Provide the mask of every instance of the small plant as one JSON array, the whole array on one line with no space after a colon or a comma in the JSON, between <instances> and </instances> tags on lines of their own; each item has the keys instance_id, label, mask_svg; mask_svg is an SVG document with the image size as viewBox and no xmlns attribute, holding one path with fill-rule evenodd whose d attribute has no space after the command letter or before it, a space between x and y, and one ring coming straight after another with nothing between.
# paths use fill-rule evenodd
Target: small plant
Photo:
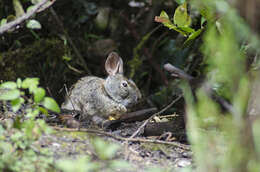
<instances>
[{"instance_id":1,"label":"small plant","mask_svg":"<svg viewBox=\"0 0 260 172\"><path fill-rule=\"evenodd\" d=\"M15 112L19 110L21 106L25 101L24 94L25 96L25 91L28 90L30 95L34 98L31 98L27 99L27 102L32 104L32 108L27 110L27 116L34 117L39 114L39 112L45 113L46 115L47 111L45 110L48 109L55 112L59 113L60 111L59 107L55 100L49 97L46 97L45 94L46 94L44 89L40 87L38 87L39 83L39 79L37 78L27 78L22 81L19 77L16 82L11 81L5 82L0 85L0 101L10 101L12 106L12 110ZM41 107L45 107L46 109L45 109Z\"/></svg>"},{"instance_id":2,"label":"small plant","mask_svg":"<svg viewBox=\"0 0 260 172\"><path fill-rule=\"evenodd\" d=\"M80 172L97 171L114 171L128 169L132 168L130 164L123 160L121 160L115 159L117 153L119 149L119 145L112 143L107 142L99 138L94 138L96 139L93 139L92 145L94 149L96 157L98 161L92 160L90 156L82 156L75 160L67 159L62 159L57 162L56 165L57 168L65 172L71 172L76 171Z\"/></svg>"},{"instance_id":3,"label":"small plant","mask_svg":"<svg viewBox=\"0 0 260 172\"><path fill-rule=\"evenodd\" d=\"M184 46L187 46L189 44L198 37L201 33L203 29L203 22L205 22L205 18L202 18L201 27L200 29L196 30L191 27L192 20L189 14L188 15L187 4L185 1L183 4L179 5L175 11L173 18L171 20L170 18L166 12L164 11L161 12L160 15L155 17L155 21L161 23L166 27L168 28L176 31L183 35L183 36L188 37L184 43Z\"/></svg>"},{"instance_id":4,"label":"small plant","mask_svg":"<svg viewBox=\"0 0 260 172\"><path fill-rule=\"evenodd\" d=\"M173 19L170 19L166 12L162 11L159 17L154 18L156 21L162 23L163 25L180 33L188 38L184 43L197 37L204 28L205 32L203 38L203 43L200 49L203 55L203 63L207 65L205 83L213 88L216 85L220 86L214 90L229 102L232 110L223 111L220 107L209 95L206 89L200 88L195 91L196 99L194 98L189 86L183 84L183 89L184 95L187 105L187 133L192 146L197 171L247 171L252 172L259 171L260 167L259 162L259 130L260 126L259 119L252 122L248 121L249 100L251 92L250 71L245 68L247 59L244 47L245 41L247 46L252 47L252 50L257 56L259 47L259 40L252 39L253 35L251 31L238 14L235 8L225 0L200 0L196 1L189 1L192 6L201 14L201 21L208 20L205 29L201 24L201 28L196 31L190 27L191 21L187 11L187 4L185 2L176 9Z\"/></svg>"},{"instance_id":5,"label":"small plant","mask_svg":"<svg viewBox=\"0 0 260 172\"><path fill-rule=\"evenodd\" d=\"M51 110L55 112L60 112L59 106L57 104L54 99L45 96L45 91L42 87L38 87L39 83L39 78L26 78L25 80L17 79L17 82L13 82L11 81L5 82L0 85L0 100L3 101L3 105L6 106L10 102L12 110L16 112L20 109L22 109L22 113L17 113L14 120L7 118L0 126L0 171L46 171L51 168L51 164L54 163L50 153L45 149L37 147L34 143L38 140L43 133L49 133L52 131L43 120L39 119L36 120L36 116L41 112L47 114L47 109ZM25 94L27 90L32 97L27 98ZM21 108L24 104L28 105L26 109Z\"/></svg>"}]
</instances>

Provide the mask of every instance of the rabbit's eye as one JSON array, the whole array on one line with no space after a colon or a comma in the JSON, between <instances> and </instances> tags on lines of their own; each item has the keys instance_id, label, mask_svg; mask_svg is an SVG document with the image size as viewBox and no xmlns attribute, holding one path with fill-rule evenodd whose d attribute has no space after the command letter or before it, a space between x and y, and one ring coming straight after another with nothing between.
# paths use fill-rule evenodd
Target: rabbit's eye
<instances>
[{"instance_id":1,"label":"rabbit's eye","mask_svg":"<svg viewBox=\"0 0 260 172\"><path fill-rule=\"evenodd\" d=\"M125 87L127 87L128 83L127 85L127 82L122 82L122 86Z\"/></svg>"}]
</instances>

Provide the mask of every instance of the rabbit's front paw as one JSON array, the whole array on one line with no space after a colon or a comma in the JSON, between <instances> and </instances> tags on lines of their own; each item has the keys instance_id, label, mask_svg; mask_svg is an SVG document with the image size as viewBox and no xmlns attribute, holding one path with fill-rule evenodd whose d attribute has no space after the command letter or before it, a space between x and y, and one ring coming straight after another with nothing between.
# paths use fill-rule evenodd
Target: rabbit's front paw
<instances>
[{"instance_id":1,"label":"rabbit's front paw","mask_svg":"<svg viewBox=\"0 0 260 172\"><path fill-rule=\"evenodd\" d=\"M120 104L117 106L117 111L121 113L123 113L127 112L127 110L125 106Z\"/></svg>"},{"instance_id":2,"label":"rabbit's front paw","mask_svg":"<svg viewBox=\"0 0 260 172\"><path fill-rule=\"evenodd\" d=\"M108 112L109 116L109 119L112 120L118 119L121 115L127 112L127 111L126 107L120 104L115 104L115 106L112 106L114 107L109 109L109 114Z\"/></svg>"}]
</instances>

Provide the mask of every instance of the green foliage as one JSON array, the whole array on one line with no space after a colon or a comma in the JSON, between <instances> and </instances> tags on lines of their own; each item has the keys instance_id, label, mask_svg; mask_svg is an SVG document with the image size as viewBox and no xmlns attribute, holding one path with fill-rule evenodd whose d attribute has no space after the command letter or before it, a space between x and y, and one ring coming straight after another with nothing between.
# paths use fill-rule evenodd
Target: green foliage
<instances>
[{"instance_id":1,"label":"green foliage","mask_svg":"<svg viewBox=\"0 0 260 172\"><path fill-rule=\"evenodd\" d=\"M105 142L102 140L98 138L96 138L93 142L93 144L95 151L100 159L103 160L105 160L110 159L114 157L119 148L119 145L111 143Z\"/></svg>"},{"instance_id":2,"label":"green foliage","mask_svg":"<svg viewBox=\"0 0 260 172\"><path fill-rule=\"evenodd\" d=\"M150 32L144 36L137 46L134 49L134 53L133 51L134 56L132 60L128 62L130 63L129 64L131 69L130 76L128 77L133 78L137 69L141 66L142 62L142 60L140 58L139 52L142 48L144 45L148 40L153 32L152 30L151 32Z\"/></svg>"},{"instance_id":3,"label":"green foliage","mask_svg":"<svg viewBox=\"0 0 260 172\"><path fill-rule=\"evenodd\" d=\"M27 2L31 2L32 5L30 6L25 10L23 6L23 2L22 4L20 0L12 0L13 4L13 8L15 12L15 15L10 15L6 18L2 18L0 21L0 27L11 21L15 20L20 17L24 15L25 15L25 11L27 12L33 8L34 6L34 4L36 4L40 2L39 0L31 0ZM41 29L41 25L40 22L34 19L31 19L27 21L26 26L27 28L32 29ZM44 8L50 6L53 2L49 1L41 8ZM13 29L12 29L8 31L13 31Z\"/></svg>"},{"instance_id":4,"label":"green foliage","mask_svg":"<svg viewBox=\"0 0 260 172\"><path fill-rule=\"evenodd\" d=\"M95 138L92 143L92 145L94 148L96 154L99 161L93 161L89 156L85 156L79 157L75 160L67 159L62 159L57 162L56 165L57 168L64 171L65 172L72 172L77 171L81 172L96 171L116 171L120 170L129 169L131 168L131 165L127 162L123 160L113 160L114 157L115 159L116 154L119 149L119 145L112 143L107 142L99 138Z\"/></svg>"},{"instance_id":5,"label":"green foliage","mask_svg":"<svg viewBox=\"0 0 260 172\"><path fill-rule=\"evenodd\" d=\"M8 91L2 91L5 92L0 95L0 100L14 100L20 97L20 91L17 89L13 89Z\"/></svg>"},{"instance_id":6,"label":"green foliage","mask_svg":"<svg viewBox=\"0 0 260 172\"><path fill-rule=\"evenodd\" d=\"M20 80L22 79L17 79L17 82L10 82L12 81L2 83L0 86L0 100L2 100L7 101L7 100L11 101L12 107L15 112L19 109L22 103L24 103L24 98L20 96L25 94L25 93L24 89L28 89L30 94L32 94L34 99L33 100L35 104L35 110L40 110L40 105L52 111L59 113L60 109L58 105L55 100L49 97L45 97L45 91L42 87L38 87L39 83L39 79L37 78L27 78L23 81Z\"/></svg>"},{"instance_id":7,"label":"green foliage","mask_svg":"<svg viewBox=\"0 0 260 172\"><path fill-rule=\"evenodd\" d=\"M191 32L194 30L188 27L189 25L190 27L192 20L191 22L191 18L188 14L187 9L187 3L185 3L177 7L177 9L175 11L173 19L175 25L179 26L177 27L181 27L188 28L186 29Z\"/></svg>"},{"instance_id":8,"label":"green foliage","mask_svg":"<svg viewBox=\"0 0 260 172\"><path fill-rule=\"evenodd\" d=\"M13 4L16 15L16 17L20 17L21 16L24 14L24 10L19 0L13 0Z\"/></svg>"},{"instance_id":9,"label":"green foliage","mask_svg":"<svg viewBox=\"0 0 260 172\"><path fill-rule=\"evenodd\" d=\"M41 25L37 20L32 20L34 19L30 20L26 23L26 27L32 29L41 29L42 26Z\"/></svg>"},{"instance_id":10,"label":"green foliage","mask_svg":"<svg viewBox=\"0 0 260 172\"><path fill-rule=\"evenodd\" d=\"M45 149L38 149L34 146L34 142L40 137L43 132L46 133L50 132L49 128L46 125L43 120L32 121L34 120L29 120L21 124L20 129L16 128L12 128L15 126L11 126L4 128L0 124L0 131L1 135L0 140L0 170L3 171L46 171L51 168L51 164L53 160L50 153Z\"/></svg>"},{"instance_id":11,"label":"green foliage","mask_svg":"<svg viewBox=\"0 0 260 172\"><path fill-rule=\"evenodd\" d=\"M13 111L17 112L25 101L24 97L26 89L30 91L29 92L33 97L33 99L26 100L27 103L31 102L32 106L26 109L26 114L17 115L13 122L13 119L5 120L0 126L0 131L1 135L0 140L0 171L48 171L48 169L52 169L53 160L52 158L52 154L45 149L41 148L36 148L35 142L38 140L43 133L47 134L52 131L42 119L35 120L35 117L42 111L47 112L43 107L53 111L59 112L59 108L56 102L51 98L45 96L45 90L37 85L39 84L39 78L26 78L25 80L17 79L17 82L10 81L2 83L0 86L0 100L5 102L10 101ZM24 120L23 115L26 116L26 120Z\"/></svg>"},{"instance_id":12,"label":"green foliage","mask_svg":"<svg viewBox=\"0 0 260 172\"><path fill-rule=\"evenodd\" d=\"M181 5L182 4L187 1L185 0L175 0L177 3Z\"/></svg>"},{"instance_id":13,"label":"green foliage","mask_svg":"<svg viewBox=\"0 0 260 172\"><path fill-rule=\"evenodd\" d=\"M189 14L188 15L187 4L185 1L184 3L180 5L176 8L173 18L174 19L170 19L168 15L165 11L163 11L159 14L161 15L155 17L155 21L163 24L164 26L176 31L183 35L183 36L188 37L184 43L184 47L188 45L200 35L203 29L202 24L200 29L196 30L190 27L192 20Z\"/></svg>"},{"instance_id":14,"label":"green foliage","mask_svg":"<svg viewBox=\"0 0 260 172\"><path fill-rule=\"evenodd\" d=\"M10 81L2 83L0 86L0 97L2 102L11 101L11 103L13 110L17 111L25 101L24 96L27 89L31 96L26 102L32 104L30 107L25 110L27 114L17 114L14 120L8 119L1 123L0 128L0 171L52 171L61 170L65 172L80 171L114 171L120 169L122 170L131 168L130 164L123 160L115 159L120 146L116 144L107 142L99 138L92 139L92 146L95 154L98 161L93 160L90 156L83 156L73 160L69 159L62 159L54 162L52 154L46 149L39 146L37 142L42 135L52 133L51 129L42 119L36 119L36 117L41 111L46 113L46 108L58 112L59 108L56 102L51 97L45 97L45 90L39 86L39 78L27 78L23 80L19 79L15 82ZM25 115L24 119L21 115Z\"/></svg>"},{"instance_id":15,"label":"green foliage","mask_svg":"<svg viewBox=\"0 0 260 172\"><path fill-rule=\"evenodd\" d=\"M84 156L83 157L79 157L77 160L73 160L67 159L59 160L56 165L58 169L59 169L65 172L72 172L76 171L81 172L87 172L97 170L99 168L99 164L91 162L90 159L90 157Z\"/></svg>"},{"instance_id":16,"label":"green foliage","mask_svg":"<svg viewBox=\"0 0 260 172\"><path fill-rule=\"evenodd\" d=\"M183 86L187 107L188 124L187 126L189 138L191 142L194 153L194 157L198 171L259 171L260 167L259 160L255 157L259 156L259 146L252 148L249 144L260 145L259 138L259 121L254 122L252 128L253 137L251 141L248 135L248 123L246 120L248 105L248 101L250 93L250 84L248 75L245 68L246 59L244 51L241 47L241 41L248 41L248 44L254 44L251 40L250 32L232 7L225 1L197 1L191 4L208 20L207 29L203 37L203 43L201 50L204 56L204 63L207 64L207 84L213 87L217 84L216 91L228 100L232 105L232 110L227 112L221 111L219 106L210 98L205 89L198 89L196 92L197 100L195 104L190 90L187 85ZM223 17L214 22L214 18L217 13ZM237 35L237 30L243 30L243 34Z\"/></svg>"}]
</instances>

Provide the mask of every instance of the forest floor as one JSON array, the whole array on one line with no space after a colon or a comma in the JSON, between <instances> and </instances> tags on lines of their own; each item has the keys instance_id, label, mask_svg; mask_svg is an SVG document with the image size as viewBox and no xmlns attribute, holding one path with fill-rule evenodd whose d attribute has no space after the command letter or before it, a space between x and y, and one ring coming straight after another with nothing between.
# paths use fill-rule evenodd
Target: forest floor
<instances>
[{"instance_id":1,"label":"forest floor","mask_svg":"<svg viewBox=\"0 0 260 172\"><path fill-rule=\"evenodd\" d=\"M68 159L75 159L80 156L88 155L97 161L99 161L93 146L93 140L98 137L106 141L110 144L116 143L116 144L120 145L115 157L112 158L115 160L125 160L131 165L131 169L128 171L144 171L150 168L156 167L173 171L173 170L193 165L192 164L192 153L190 149L190 145L184 143L180 143L177 139L169 142L161 140L158 136L154 136L146 137L141 136L137 137L134 141L127 141L127 137L121 136L126 134L132 126L139 127L143 122L135 122L131 124L125 124L125 127L121 127L119 130L109 131L109 132L101 130L85 129L66 128L54 126L53 125L54 133L47 135L43 135L36 144L41 147L44 147L50 150L53 154L54 159L57 160L65 158ZM149 143L148 141L152 141L154 143Z\"/></svg>"},{"instance_id":2,"label":"forest floor","mask_svg":"<svg viewBox=\"0 0 260 172\"><path fill-rule=\"evenodd\" d=\"M97 127L87 127L86 124L80 124L80 128L78 127L70 128L59 120L56 120L61 116L56 114L56 119L52 120L44 119L53 130L50 134L44 134L32 145L38 150L45 147L50 152L55 162L65 159L74 160L83 156L87 156L91 158L91 162L96 162L103 164L95 148L96 140L98 139L103 141L103 148L104 150L116 144L119 148L116 152L115 156L111 157L112 160L122 160L128 162L132 169L117 169L120 171L145 171L151 168L157 168L164 169L168 171L174 171L186 167L192 168L193 164L192 159L192 153L191 148L184 136L175 138L174 133L166 132L159 136L145 136L144 131L140 129L144 123L144 121L137 121L129 123L125 123L123 122L118 125L116 129L101 129ZM140 133L134 137L130 138L138 129ZM13 116L19 115L12 112L9 113L15 115ZM46 118L54 118L51 115ZM79 122L73 118L74 122ZM173 125L177 125L177 123L172 123Z\"/></svg>"}]
</instances>

